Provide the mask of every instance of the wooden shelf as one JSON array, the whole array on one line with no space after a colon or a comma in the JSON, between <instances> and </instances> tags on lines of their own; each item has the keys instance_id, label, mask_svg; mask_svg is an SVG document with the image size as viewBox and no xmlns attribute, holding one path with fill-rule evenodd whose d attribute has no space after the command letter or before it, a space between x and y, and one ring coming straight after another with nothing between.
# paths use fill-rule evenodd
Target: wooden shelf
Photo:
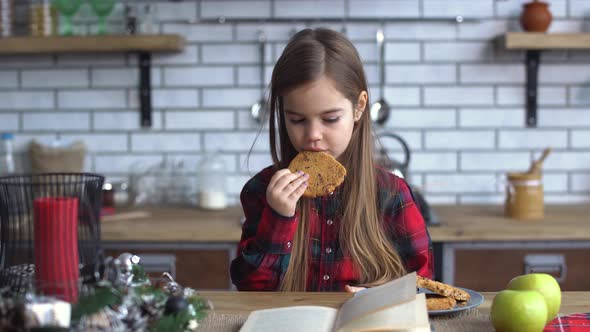
<instances>
[{"instance_id":1,"label":"wooden shelf","mask_svg":"<svg viewBox=\"0 0 590 332\"><path fill-rule=\"evenodd\" d=\"M82 53L105 52L174 52L183 51L185 42L184 38L178 35L105 35L103 36L66 36L44 37L13 37L0 39L0 54L33 54L56 53Z\"/></svg>"},{"instance_id":2,"label":"wooden shelf","mask_svg":"<svg viewBox=\"0 0 590 332\"><path fill-rule=\"evenodd\" d=\"M590 49L590 33L575 33L557 34L539 33L517 32L509 32L504 35L503 41L506 49L542 50L561 49Z\"/></svg>"}]
</instances>

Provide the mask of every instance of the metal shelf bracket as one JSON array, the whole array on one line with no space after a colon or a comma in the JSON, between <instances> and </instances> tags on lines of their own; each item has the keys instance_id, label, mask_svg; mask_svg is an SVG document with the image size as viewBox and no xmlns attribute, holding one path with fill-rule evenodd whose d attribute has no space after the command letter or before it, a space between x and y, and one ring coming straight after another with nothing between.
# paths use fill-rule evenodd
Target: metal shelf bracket
<instances>
[{"instance_id":1,"label":"metal shelf bracket","mask_svg":"<svg viewBox=\"0 0 590 332\"><path fill-rule=\"evenodd\" d=\"M525 90L526 98L526 127L532 128L537 126L537 114L538 92L538 72L540 61L540 57L541 51L537 50L526 50L525 56L526 74L526 92Z\"/></svg>"},{"instance_id":2,"label":"metal shelf bracket","mask_svg":"<svg viewBox=\"0 0 590 332\"><path fill-rule=\"evenodd\" d=\"M147 128L152 126L152 111L151 88L151 52L139 52L138 55L139 59L138 63L139 69L139 92L140 114L140 121L141 127Z\"/></svg>"}]
</instances>

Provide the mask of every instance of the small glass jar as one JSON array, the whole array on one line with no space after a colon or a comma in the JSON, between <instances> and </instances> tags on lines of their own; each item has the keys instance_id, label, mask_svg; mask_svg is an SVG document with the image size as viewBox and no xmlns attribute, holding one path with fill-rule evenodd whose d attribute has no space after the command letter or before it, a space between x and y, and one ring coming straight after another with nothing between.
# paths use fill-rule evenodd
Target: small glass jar
<instances>
[{"instance_id":1,"label":"small glass jar","mask_svg":"<svg viewBox=\"0 0 590 332\"><path fill-rule=\"evenodd\" d=\"M198 188L197 195L199 207L204 209L217 210L227 208L226 177L226 167L225 162L221 156L217 153L215 154L208 154L204 156L199 165L198 170Z\"/></svg>"}]
</instances>

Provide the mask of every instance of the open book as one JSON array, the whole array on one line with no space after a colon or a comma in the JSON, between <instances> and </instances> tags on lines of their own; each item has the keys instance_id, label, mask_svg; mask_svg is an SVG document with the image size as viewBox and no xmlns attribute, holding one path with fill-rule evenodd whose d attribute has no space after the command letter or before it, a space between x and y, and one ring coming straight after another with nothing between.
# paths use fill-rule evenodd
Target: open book
<instances>
[{"instance_id":1,"label":"open book","mask_svg":"<svg viewBox=\"0 0 590 332\"><path fill-rule=\"evenodd\" d=\"M339 309L317 306L297 306L253 311L239 332L273 332L277 331L288 332L306 332L310 331L327 332L380 331L404 331L431 332L425 298L425 294L416 294L416 273L415 272L382 285L364 290L347 300Z\"/></svg>"}]
</instances>

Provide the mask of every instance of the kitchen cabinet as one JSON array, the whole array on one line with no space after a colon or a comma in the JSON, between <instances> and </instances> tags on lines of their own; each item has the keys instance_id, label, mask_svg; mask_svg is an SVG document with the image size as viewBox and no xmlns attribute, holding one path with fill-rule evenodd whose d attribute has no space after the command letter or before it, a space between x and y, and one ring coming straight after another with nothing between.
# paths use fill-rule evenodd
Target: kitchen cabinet
<instances>
[{"instance_id":1,"label":"kitchen cabinet","mask_svg":"<svg viewBox=\"0 0 590 332\"><path fill-rule=\"evenodd\" d=\"M188 245L168 244L160 244L156 246L152 243L138 243L128 244L106 243L105 248L105 255L116 257L124 252L132 252L140 257L140 262L149 276L155 278L160 278L163 272L168 272L183 286L196 289L219 290L232 289L229 273L229 265L235 254L235 245L211 244Z\"/></svg>"},{"instance_id":2,"label":"kitchen cabinet","mask_svg":"<svg viewBox=\"0 0 590 332\"><path fill-rule=\"evenodd\" d=\"M542 272L554 275L564 290L575 291L590 289L590 281L587 277L590 272L590 267L585 263L590 255L590 225L587 221L590 210L589 206L579 205L563 206L546 206L544 219L533 221L516 220L504 217L502 206L434 207L441 221L441 226L429 228L435 247L438 279L444 282L481 291L498 291L504 289L509 280L518 275L530 272Z\"/></svg>"}]
</instances>

